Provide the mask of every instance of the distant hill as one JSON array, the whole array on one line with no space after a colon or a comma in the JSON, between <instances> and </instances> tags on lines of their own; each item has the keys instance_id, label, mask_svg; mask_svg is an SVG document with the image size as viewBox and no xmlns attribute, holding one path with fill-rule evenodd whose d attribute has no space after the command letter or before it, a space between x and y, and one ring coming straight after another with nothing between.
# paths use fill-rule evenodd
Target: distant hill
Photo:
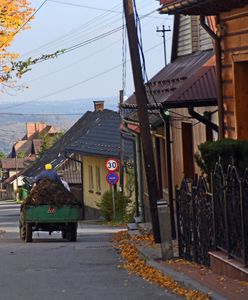
<instances>
[{"instance_id":1,"label":"distant hill","mask_svg":"<svg viewBox=\"0 0 248 300\"><path fill-rule=\"evenodd\" d=\"M93 99L90 100L86 99L74 99L66 101L55 100L51 101L43 101L19 105L19 103L0 103L0 150L8 154L10 151L13 144L24 136L26 132L26 122L37 122L42 121L55 126L59 129L64 131L68 129L88 110L94 111L93 100L105 100L105 108L111 109L116 111L118 108L118 100L113 97L109 98ZM21 115L2 114L6 112L11 113L17 113ZM13 108L4 109L9 106L13 106ZM56 115L46 115L48 114L58 114ZM67 115L58 115L60 114L69 114ZM75 115L68 115L70 114L77 114ZM34 115L36 114L42 114L40 115Z\"/></svg>"}]
</instances>

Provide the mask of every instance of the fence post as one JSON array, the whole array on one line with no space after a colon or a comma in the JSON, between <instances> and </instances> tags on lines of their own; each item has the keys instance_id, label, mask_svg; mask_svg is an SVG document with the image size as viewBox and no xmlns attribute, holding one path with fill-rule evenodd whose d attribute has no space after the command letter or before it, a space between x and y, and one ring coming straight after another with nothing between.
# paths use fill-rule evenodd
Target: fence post
<instances>
[{"instance_id":1,"label":"fence post","mask_svg":"<svg viewBox=\"0 0 248 300\"><path fill-rule=\"evenodd\" d=\"M212 212L213 228L213 247L215 251L217 250L216 235L216 206L215 199L216 195L215 191L214 186L213 172L211 172L211 181L212 197Z\"/></svg>"},{"instance_id":2,"label":"fence post","mask_svg":"<svg viewBox=\"0 0 248 300\"><path fill-rule=\"evenodd\" d=\"M196 215L196 204L195 200L197 185L197 183L195 183L196 185L195 187L192 183L191 201L192 205L192 217L193 241L193 260L194 262L198 262L197 247L198 243L197 236L197 232Z\"/></svg>"},{"instance_id":3,"label":"fence post","mask_svg":"<svg viewBox=\"0 0 248 300\"><path fill-rule=\"evenodd\" d=\"M248 190L248 169L246 169L244 176L244 177L241 181L240 189L241 201L241 212L242 228L242 232L243 260L245 267L248 267L248 223L247 225L248 219L248 197L246 197ZM245 189L246 187L246 191Z\"/></svg>"},{"instance_id":4,"label":"fence post","mask_svg":"<svg viewBox=\"0 0 248 300\"><path fill-rule=\"evenodd\" d=\"M177 226L177 230L178 246L179 256L180 258L184 257L182 255L182 242L180 221L180 208L179 193L179 189L176 185L176 214Z\"/></svg>"}]
</instances>

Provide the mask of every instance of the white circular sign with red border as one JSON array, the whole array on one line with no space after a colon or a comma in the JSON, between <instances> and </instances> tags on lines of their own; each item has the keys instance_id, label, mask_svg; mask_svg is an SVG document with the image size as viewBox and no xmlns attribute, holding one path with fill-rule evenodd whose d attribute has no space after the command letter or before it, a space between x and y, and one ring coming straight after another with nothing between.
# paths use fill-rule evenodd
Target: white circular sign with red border
<instances>
[{"instance_id":1,"label":"white circular sign with red border","mask_svg":"<svg viewBox=\"0 0 248 300\"><path fill-rule=\"evenodd\" d=\"M106 162L105 166L108 171L113 172L117 170L119 166L119 164L118 160L114 159L111 158L111 159L106 160Z\"/></svg>"}]
</instances>

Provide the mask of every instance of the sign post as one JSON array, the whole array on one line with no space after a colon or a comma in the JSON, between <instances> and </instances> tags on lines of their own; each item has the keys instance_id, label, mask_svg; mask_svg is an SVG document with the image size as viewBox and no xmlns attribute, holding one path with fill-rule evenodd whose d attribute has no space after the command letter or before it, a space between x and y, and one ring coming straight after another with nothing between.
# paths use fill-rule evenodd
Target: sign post
<instances>
[{"instance_id":1,"label":"sign post","mask_svg":"<svg viewBox=\"0 0 248 300\"><path fill-rule=\"evenodd\" d=\"M118 160L114 159L108 159L106 162L105 166L106 168L109 172L106 176L106 181L111 185L112 191L112 199L113 215L114 221L116 216L115 201L115 197L114 186L119 180L119 176L118 174L113 171L115 171L117 170L119 165Z\"/></svg>"}]
</instances>

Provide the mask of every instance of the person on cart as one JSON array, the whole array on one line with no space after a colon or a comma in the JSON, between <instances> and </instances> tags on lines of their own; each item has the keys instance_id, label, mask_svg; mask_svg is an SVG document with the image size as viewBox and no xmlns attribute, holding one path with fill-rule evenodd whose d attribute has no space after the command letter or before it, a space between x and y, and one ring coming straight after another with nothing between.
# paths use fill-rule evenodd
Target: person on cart
<instances>
[{"instance_id":1,"label":"person on cart","mask_svg":"<svg viewBox=\"0 0 248 300\"><path fill-rule=\"evenodd\" d=\"M45 170L41 171L41 172L35 179L35 183L38 184L40 180L47 178L51 180L56 182L57 183L62 184L62 182L56 171L56 169L55 171L50 163L49 163L45 165Z\"/></svg>"}]
</instances>

